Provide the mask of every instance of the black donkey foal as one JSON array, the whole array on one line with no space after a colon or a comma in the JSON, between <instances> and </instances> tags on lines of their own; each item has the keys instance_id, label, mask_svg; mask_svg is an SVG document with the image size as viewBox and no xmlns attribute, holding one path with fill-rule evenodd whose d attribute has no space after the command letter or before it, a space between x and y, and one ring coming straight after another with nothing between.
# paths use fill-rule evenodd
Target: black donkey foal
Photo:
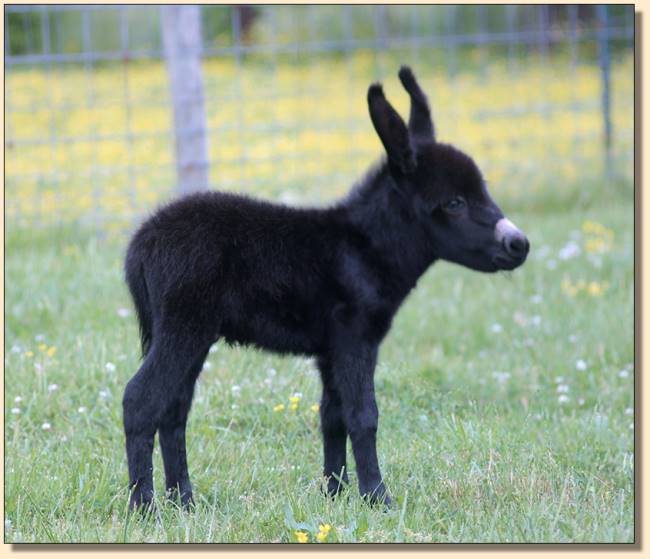
<instances>
[{"instance_id":1,"label":"black donkey foal","mask_svg":"<svg viewBox=\"0 0 650 559\"><path fill-rule=\"evenodd\" d=\"M380 84L371 84L367 96L371 120L388 157L365 177L345 199L325 209L293 208L217 191L192 194L163 207L141 226L129 245L125 263L126 279L138 313L144 361L125 389L123 405L132 508L149 504L153 498L152 455L155 432L159 434L168 492L185 505L193 502L186 457L186 425L195 383L210 347L219 338L280 352L315 356L323 384L320 411L324 444L324 470L330 494L335 495L347 481L346 438L351 439L361 494L371 501L391 503L380 473L376 450L378 415L373 381L378 349L398 308L423 273L439 258L485 272L514 269L524 263L530 246L526 237L504 215L489 195L479 169L471 158L449 145L437 142L427 100L409 67L402 67L398 76L412 99L408 127L386 99Z\"/></svg>"}]
</instances>

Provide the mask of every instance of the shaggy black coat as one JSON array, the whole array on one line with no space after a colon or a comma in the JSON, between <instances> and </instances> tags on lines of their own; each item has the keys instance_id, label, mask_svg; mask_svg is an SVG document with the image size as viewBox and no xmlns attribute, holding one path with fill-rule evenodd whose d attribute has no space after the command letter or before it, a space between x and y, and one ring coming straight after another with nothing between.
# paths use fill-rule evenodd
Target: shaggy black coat
<instances>
[{"instance_id":1,"label":"shaggy black coat","mask_svg":"<svg viewBox=\"0 0 650 559\"><path fill-rule=\"evenodd\" d=\"M126 387L123 404L132 507L149 503L153 497L152 458L154 435L158 431L168 490L186 505L193 499L185 451L185 428L194 386L210 347L218 338L279 352L316 356L324 389L320 408L324 446L324 470L330 494L336 494L347 480L346 439L351 439L361 493L373 501L390 502L377 462L376 439L378 418L373 379L378 350L400 305L427 268L439 257L482 271L510 270L524 262L529 247L526 238L512 226L505 239L495 235L495 226L504 216L490 197L474 160L452 147L436 142L428 103L409 68L401 68L400 79L412 98L409 128L386 100L380 85L372 85L368 92L370 115L388 158L372 171L341 202L324 209L292 208L233 194L208 191L187 196L160 209L135 234L127 251L125 271L139 320L144 358L142 366Z\"/></svg>"}]
</instances>

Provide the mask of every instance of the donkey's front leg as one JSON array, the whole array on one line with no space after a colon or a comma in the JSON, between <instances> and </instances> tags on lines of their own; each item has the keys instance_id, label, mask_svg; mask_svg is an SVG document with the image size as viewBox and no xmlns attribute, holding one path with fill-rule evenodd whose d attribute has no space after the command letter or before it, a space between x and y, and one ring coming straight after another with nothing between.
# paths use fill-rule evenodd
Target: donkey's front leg
<instances>
[{"instance_id":1,"label":"donkey's front leg","mask_svg":"<svg viewBox=\"0 0 650 559\"><path fill-rule=\"evenodd\" d=\"M376 443L376 436L378 425L378 411L376 403L374 387L374 372L377 355L377 347L366 347L350 351L348 345L348 350L337 354L333 359L333 368L342 405L343 417L352 445L361 495L369 499L372 503L383 502L388 506L391 502L383 482L377 458Z\"/></svg>"}]
</instances>

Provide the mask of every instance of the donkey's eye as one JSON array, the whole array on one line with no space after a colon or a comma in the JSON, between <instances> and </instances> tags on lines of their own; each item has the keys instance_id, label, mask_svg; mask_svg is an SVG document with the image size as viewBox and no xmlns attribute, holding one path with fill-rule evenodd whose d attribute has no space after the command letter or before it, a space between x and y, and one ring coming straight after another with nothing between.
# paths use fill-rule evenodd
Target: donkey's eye
<instances>
[{"instance_id":1,"label":"donkey's eye","mask_svg":"<svg viewBox=\"0 0 650 559\"><path fill-rule=\"evenodd\" d=\"M452 213L456 213L460 211L465 207L466 203L462 197L459 196L447 202L444 206L445 210Z\"/></svg>"}]
</instances>

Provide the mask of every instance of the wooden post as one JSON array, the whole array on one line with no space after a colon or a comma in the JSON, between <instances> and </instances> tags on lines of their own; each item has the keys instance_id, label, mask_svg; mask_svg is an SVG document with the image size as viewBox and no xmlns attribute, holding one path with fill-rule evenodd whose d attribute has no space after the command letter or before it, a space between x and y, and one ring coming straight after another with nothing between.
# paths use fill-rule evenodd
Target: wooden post
<instances>
[{"instance_id":1,"label":"wooden post","mask_svg":"<svg viewBox=\"0 0 650 559\"><path fill-rule=\"evenodd\" d=\"M166 5L161 7L162 36L165 56L170 82L174 116L176 160L178 191L182 194L194 191L207 189L209 185L208 174L209 168L205 110L201 62L201 38L200 7L195 5Z\"/></svg>"}]
</instances>

